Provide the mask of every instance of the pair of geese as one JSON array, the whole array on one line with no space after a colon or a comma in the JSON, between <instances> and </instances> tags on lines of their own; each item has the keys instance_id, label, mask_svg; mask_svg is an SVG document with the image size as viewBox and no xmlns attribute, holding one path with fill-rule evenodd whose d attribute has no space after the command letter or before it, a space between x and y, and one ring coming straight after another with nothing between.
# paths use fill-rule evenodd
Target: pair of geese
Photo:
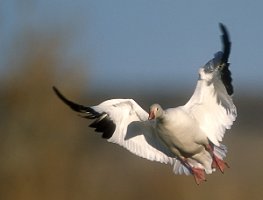
<instances>
[{"instance_id":1,"label":"pair of geese","mask_svg":"<svg viewBox=\"0 0 263 200\"><path fill-rule=\"evenodd\" d=\"M148 113L143 109L132 99L113 99L102 102L98 105L89 107L77 104L67 99L61 94L57 88L53 87L54 91L60 99L72 109L82 114L83 117L95 120L90 125L97 132L101 132L103 138L107 139L107 141L121 145L136 155L146 159L172 165L174 174L180 174L193 175L197 185L206 180L205 174L210 174L217 169L223 173L228 166L223 159L226 157L227 149L225 145L221 144L222 139L226 130L230 128L237 115L236 108L232 100L233 90L231 74L228 61L230 53L231 44L226 27L220 23L219 25L222 35L223 50L216 53L213 58L199 70L199 77L195 91L189 101L185 105L164 110L159 104L153 104L150 108Z\"/></svg>"}]
</instances>

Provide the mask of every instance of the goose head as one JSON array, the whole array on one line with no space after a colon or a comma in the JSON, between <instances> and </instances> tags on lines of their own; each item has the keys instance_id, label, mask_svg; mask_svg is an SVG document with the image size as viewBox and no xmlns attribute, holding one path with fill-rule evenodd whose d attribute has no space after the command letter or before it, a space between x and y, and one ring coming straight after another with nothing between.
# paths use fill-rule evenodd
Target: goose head
<instances>
[{"instance_id":1,"label":"goose head","mask_svg":"<svg viewBox=\"0 0 263 200\"><path fill-rule=\"evenodd\" d=\"M159 104L153 104L152 106L151 104L149 111L149 115L148 120L150 120L160 118L162 117L164 112L162 108Z\"/></svg>"}]
</instances>

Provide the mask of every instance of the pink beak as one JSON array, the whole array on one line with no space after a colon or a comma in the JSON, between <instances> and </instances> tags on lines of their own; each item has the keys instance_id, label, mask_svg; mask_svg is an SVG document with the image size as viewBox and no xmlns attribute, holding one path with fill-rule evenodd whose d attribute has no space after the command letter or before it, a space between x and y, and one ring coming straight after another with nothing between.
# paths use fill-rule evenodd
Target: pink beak
<instances>
[{"instance_id":1,"label":"pink beak","mask_svg":"<svg viewBox=\"0 0 263 200\"><path fill-rule=\"evenodd\" d=\"M155 119L155 115L154 111L150 111L149 114L148 120L150 120Z\"/></svg>"}]
</instances>

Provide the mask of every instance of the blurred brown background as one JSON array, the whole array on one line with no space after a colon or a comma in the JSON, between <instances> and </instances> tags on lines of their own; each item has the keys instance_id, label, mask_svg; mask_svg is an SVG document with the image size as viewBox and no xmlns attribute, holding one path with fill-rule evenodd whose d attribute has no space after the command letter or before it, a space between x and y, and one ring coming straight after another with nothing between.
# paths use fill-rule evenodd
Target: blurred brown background
<instances>
[{"instance_id":1,"label":"blurred brown background","mask_svg":"<svg viewBox=\"0 0 263 200\"><path fill-rule=\"evenodd\" d=\"M223 176L218 172L208 177L208 182L196 187L192 177L172 175L171 167L141 159L131 154L117 145L109 144L98 135L88 128L88 121L79 117L58 100L51 90L52 85L57 84L68 97L75 100L88 105L98 103L107 98L112 98L107 93L97 96L90 96L87 88L83 87L82 82L88 81L77 72L64 71L57 74L56 61L56 52L59 45L58 39L52 39L35 35L27 39L28 46L19 62L10 59L10 63L17 66L17 70L1 80L1 90L0 153L1 157L0 174L0 199L89 199L137 199L141 198L162 199L174 198L179 199L260 199L263 194L262 179L263 160L262 156L263 146L261 115L263 111L261 106L262 98L237 94L235 100L238 110L238 118L232 129L228 131L224 140L229 149L227 160L231 167ZM120 92L118 96L133 97L146 108L154 99L165 105L180 104L187 100L188 96L184 94L165 95L158 97L152 94L147 94L141 97L134 93L129 94ZM81 71L81 66L75 66Z\"/></svg>"},{"instance_id":2,"label":"blurred brown background","mask_svg":"<svg viewBox=\"0 0 263 200\"><path fill-rule=\"evenodd\" d=\"M229 152L227 158L230 168L223 175L218 172L208 176L208 181L197 187L192 176L175 176L170 166L148 161L135 156L117 145L108 143L101 139L99 135L88 128L89 121L79 117L58 100L50 88L54 85L59 87L65 95L71 99L84 104L93 105L112 97L132 97L146 109L152 103L157 101L163 105L172 106L179 105L187 101L192 91L186 94L174 92L171 96L161 91L162 96L149 93L142 96L135 92L114 91L116 93L105 92L91 95L87 86L89 81L83 72L89 69L89 65L73 58L62 64L75 67L62 68L58 58L68 40L61 36L60 31L44 34L26 27L17 35L9 46L13 51L5 64L11 69L0 79L0 109L1 113L0 128L0 200L46 200L54 199L58 200L107 199L210 199L218 200L246 199L262 199L263 193L263 162L262 111L262 95L249 95L239 90L234 98L238 111L238 118L231 130L225 136L224 143L228 146Z\"/></svg>"}]
</instances>

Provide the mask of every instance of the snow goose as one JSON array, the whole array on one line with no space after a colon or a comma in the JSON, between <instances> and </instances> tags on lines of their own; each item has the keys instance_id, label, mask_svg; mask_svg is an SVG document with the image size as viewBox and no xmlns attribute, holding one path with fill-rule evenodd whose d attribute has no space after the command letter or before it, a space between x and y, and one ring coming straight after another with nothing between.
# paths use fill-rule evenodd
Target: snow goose
<instances>
[{"instance_id":1,"label":"snow goose","mask_svg":"<svg viewBox=\"0 0 263 200\"><path fill-rule=\"evenodd\" d=\"M228 61L231 44L226 28L223 24L219 24L222 34L223 50L216 53L213 59L212 59L199 70L199 77L196 88L193 95L185 105L174 108L163 110L159 104L153 104L150 108L149 114L144 110L132 99L113 99L105 101L98 105L94 106L83 106L66 99L57 88L53 87L54 91L60 99L72 109L82 114L83 117L95 120L89 125L97 132L101 132L103 137L109 141L120 145L136 155L149 160L173 165L173 173L180 174L193 175L197 184L206 180L205 174L209 174L218 169L222 172L228 166L224 159L227 152L226 148L221 142L226 130L230 128L237 115L235 106L232 100L233 88L231 74Z\"/></svg>"}]
</instances>

